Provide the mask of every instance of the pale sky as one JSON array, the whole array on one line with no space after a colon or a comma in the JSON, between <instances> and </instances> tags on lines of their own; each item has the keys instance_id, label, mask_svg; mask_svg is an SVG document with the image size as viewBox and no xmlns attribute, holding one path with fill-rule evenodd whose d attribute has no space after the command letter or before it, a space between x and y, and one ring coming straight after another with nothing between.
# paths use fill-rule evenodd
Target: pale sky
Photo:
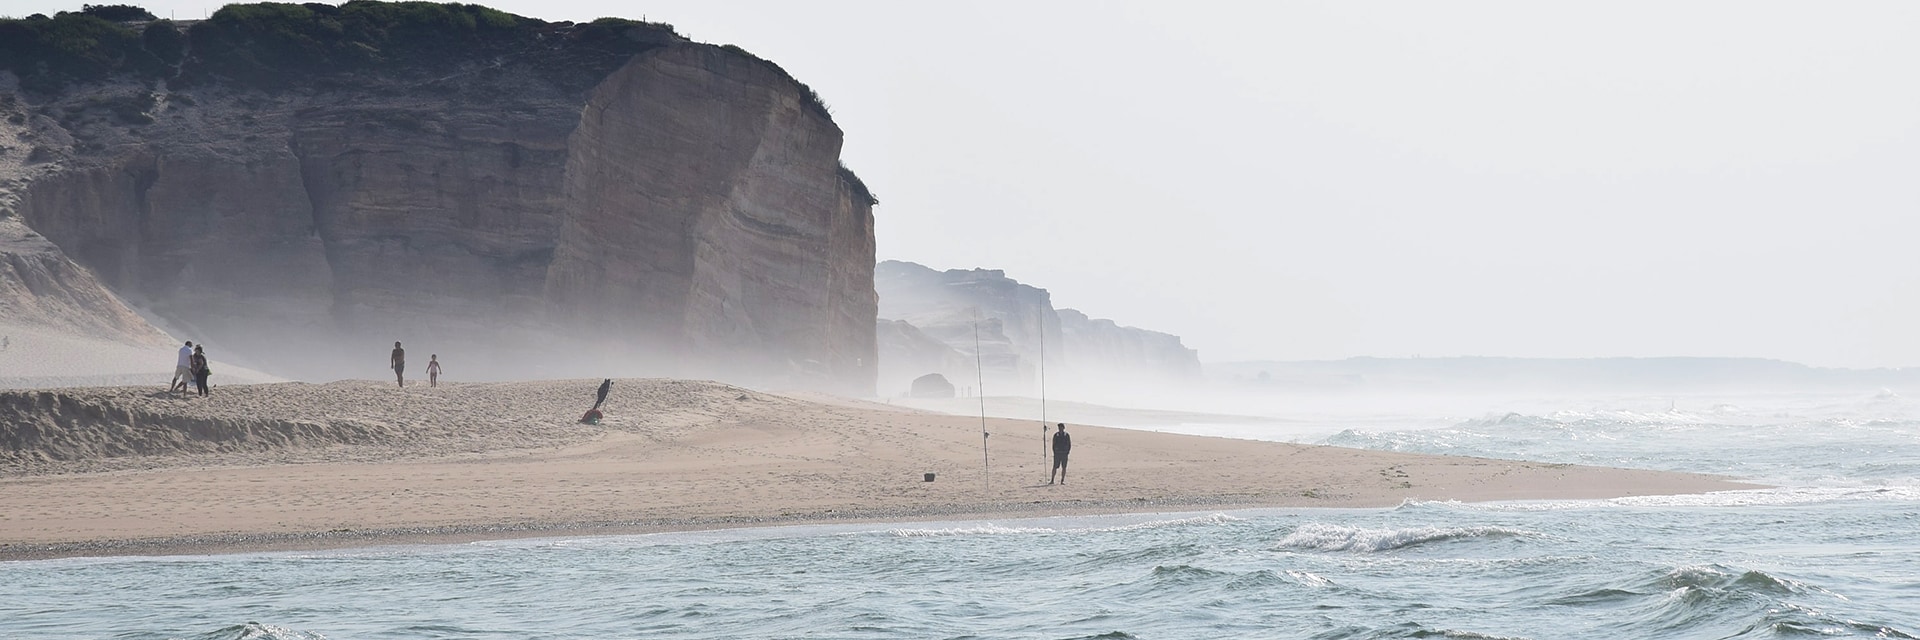
<instances>
[{"instance_id":1,"label":"pale sky","mask_svg":"<svg viewBox=\"0 0 1920 640\"><path fill-rule=\"evenodd\" d=\"M1464 355L1533 357L1754 356L1833 367L1920 366L1920 4L1903 2L1795 3L1739 2L977 2L973 3L729 1L627 2L496 0L482 4L546 20L586 20L608 14L667 22L698 41L735 44L778 63L822 94L846 133L845 159L878 195L878 255L943 268L990 267L1051 291L1057 305L1182 336L1208 361ZM79 8L79 2L0 0L0 15ZM163 16L197 17L219 2L138 3Z\"/></svg>"}]
</instances>

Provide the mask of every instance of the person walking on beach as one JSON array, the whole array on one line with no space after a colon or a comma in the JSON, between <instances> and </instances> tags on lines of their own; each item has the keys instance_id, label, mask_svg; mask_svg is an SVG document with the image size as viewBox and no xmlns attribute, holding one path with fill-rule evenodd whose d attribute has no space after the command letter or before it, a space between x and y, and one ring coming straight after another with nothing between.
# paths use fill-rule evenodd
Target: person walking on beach
<instances>
[{"instance_id":1,"label":"person walking on beach","mask_svg":"<svg viewBox=\"0 0 1920 640\"><path fill-rule=\"evenodd\" d=\"M596 401L591 410L598 410L602 405L610 392L611 384L611 379L605 379L598 389Z\"/></svg>"},{"instance_id":2,"label":"person walking on beach","mask_svg":"<svg viewBox=\"0 0 1920 640\"><path fill-rule=\"evenodd\" d=\"M194 353L194 344L190 341L185 341L184 346L179 349L174 377L169 388L169 392L186 392L188 382L193 379L191 360Z\"/></svg>"},{"instance_id":3,"label":"person walking on beach","mask_svg":"<svg viewBox=\"0 0 1920 640\"><path fill-rule=\"evenodd\" d=\"M390 356L390 367L395 372L397 385L404 388L404 378L403 374L405 365L405 354L400 342L396 341Z\"/></svg>"},{"instance_id":4,"label":"person walking on beach","mask_svg":"<svg viewBox=\"0 0 1920 640\"><path fill-rule=\"evenodd\" d=\"M1053 461L1052 470L1050 471L1049 484L1054 484L1054 473L1057 472L1059 477L1059 484L1065 484L1068 458L1071 447L1071 438L1065 431L1065 423L1058 423L1056 432L1052 438Z\"/></svg>"},{"instance_id":5,"label":"person walking on beach","mask_svg":"<svg viewBox=\"0 0 1920 640\"><path fill-rule=\"evenodd\" d=\"M193 354L190 359L190 366L193 378L196 384L199 397L209 396L208 379L211 373L208 361L202 346L194 347Z\"/></svg>"},{"instance_id":6,"label":"person walking on beach","mask_svg":"<svg viewBox=\"0 0 1920 640\"><path fill-rule=\"evenodd\" d=\"M441 371L441 366L437 359L437 354L430 354L430 361L426 368L426 372L428 373L430 382L430 387L437 387L437 378Z\"/></svg>"}]
</instances>

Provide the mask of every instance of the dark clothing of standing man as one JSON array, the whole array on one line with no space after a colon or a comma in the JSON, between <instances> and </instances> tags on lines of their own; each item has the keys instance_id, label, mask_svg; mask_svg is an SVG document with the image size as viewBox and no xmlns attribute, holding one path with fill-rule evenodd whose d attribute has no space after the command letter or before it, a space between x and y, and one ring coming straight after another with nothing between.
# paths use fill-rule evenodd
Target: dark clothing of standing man
<instances>
[{"instance_id":1,"label":"dark clothing of standing man","mask_svg":"<svg viewBox=\"0 0 1920 640\"><path fill-rule=\"evenodd\" d=\"M610 391L611 383L611 379L605 379L598 389L596 401L592 408L598 410L606 399Z\"/></svg>"},{"instance_id":2,"label":"dark clothing of standing man","mask_svg":"<svg viewBox=\"0 0 1920 640\"><path fill-rule=\"evenodd\" d=\"M1064 422L1057 425L1057 430L1052 438L1053 464L1049 479L1049 484L1054 484L1054 472L1058 473L1060 484L1065 484L1068 459L1071 447L1071 438L1065 431Z\"/></svg>"},{"instance_id":3,"label":"dark clothing of standing man","mask_svg":"<svg viewBox=\"0 0 1920 640\"><path fill-rule=\"evenodd\" d=\"M404 383L405 353L400 342L396 341L390 356L390 368L395 372L397 385L404 388Z\"/></svg>"}]
</instances>

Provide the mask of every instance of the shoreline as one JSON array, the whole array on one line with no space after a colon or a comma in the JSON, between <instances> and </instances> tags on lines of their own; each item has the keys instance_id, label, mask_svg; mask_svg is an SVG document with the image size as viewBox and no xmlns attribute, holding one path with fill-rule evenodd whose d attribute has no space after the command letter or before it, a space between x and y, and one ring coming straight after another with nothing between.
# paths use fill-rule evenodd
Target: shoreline
<instances>
[{"instance_id":1,"label":"shoreline","mask_svg":"<svg viewBox=\"0 0 1920 640\"><path fill-rule=\"evenodd\" d=\"M465 544L473 542L572 537L607 537L668 533L843 524L873 524L1145 514L1181 512L1185 510L1230 511L1270 508L1389 508L1385 506L1337 506L1303 507L1234 501L1191 500L1121 504L1081 505L1061 509L1041 510L1038 505L1005 505L996 509L979 509L969 506L910 513L835 511L762 517L742 516L703 519L611 522L564 522L422 527L257 534L230 533L154 538L115 539L18 545L0 543L0 563L75 558L148 557L220 555Z\"/></svg>"},{"instance_id":2,"label":"shoreline","mask_svg":"<svg viewBox=\"0 0 1920 640\"><path fill-rule=\"evenodd\" d=\"M671 533L757 529L820 525L889 524L987 520L1022 520L1064 517L1226 512L1269 509L1326 510L1392 509L1399 504L1324 504L1310 505L1199 497L1190 499L1113 501L1094 504L1026 503L1001 505L961 505L904 512L889 510L833 510L802 514L647 521L563 522L465 525L276 533L221 533L181 536L18 544L0 543L0 564L61 559L232 555L258 553L289 553L452 545L480 542L580 537L613 537ZM1472 503L1524 502L1529 500L1461 500Z\"/></svg>"},{"instance_id":3,"label":"shoreline","mask_svg":"<svg viewBox=\"0 0 1920 640\"><path fill-rule=\"evenodd\" d=\"M897 410L858 401L828 401L761 393L717 383L651 379L616 381L603 425L580 425L574 420L598 380L457 384L399 389L374 381L229 386L205 400L172 398L141 387L0 393L0 468L0 559L325 549L568 535L612 535L845 522L891 522L1260 508L1382 508L1413 500L1503 501L1601 499L1761 488L1729 478L1687 473L1404 453L1075 425L1070 484L1047 485L1048 465L1030 421L990 419L984 452L979 418ZM991 457L991 486L980 481L983 452Z\"/></svg>"}]
</instances>

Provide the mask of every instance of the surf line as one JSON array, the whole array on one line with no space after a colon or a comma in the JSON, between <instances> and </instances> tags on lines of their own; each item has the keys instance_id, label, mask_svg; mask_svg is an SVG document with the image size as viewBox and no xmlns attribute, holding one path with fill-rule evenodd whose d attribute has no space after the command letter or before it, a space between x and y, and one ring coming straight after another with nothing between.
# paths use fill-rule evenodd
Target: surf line
<instances>
[{"instance_id":1,"label":"surf line","mask_svg":"<svg viewBox=\"0 0 1920 640\"><path fill-rule=\"evenodd\" d=\"M986 410L984 388L984 376L977 319L973 324L973 330L975 342L977 389L979 390L983 463L983 483L986 492L990 493L991 489L990 476L990 463L988 445L990 434L987 429Z\"/></svg>"}]
</instances>

